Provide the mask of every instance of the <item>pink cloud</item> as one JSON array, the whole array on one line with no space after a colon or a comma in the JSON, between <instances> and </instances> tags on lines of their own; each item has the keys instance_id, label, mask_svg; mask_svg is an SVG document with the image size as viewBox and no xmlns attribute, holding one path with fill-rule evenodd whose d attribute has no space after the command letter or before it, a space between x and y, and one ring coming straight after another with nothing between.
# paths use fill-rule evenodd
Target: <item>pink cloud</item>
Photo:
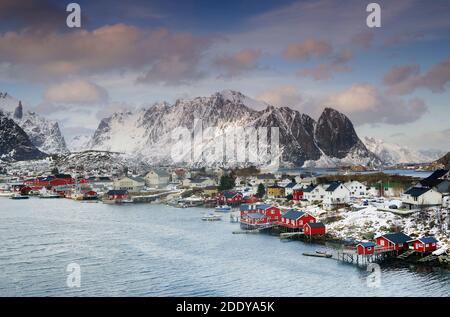
<instances>
[{"instance_id":1,"label":"pink cloud","mask_svg":"<svg viewBox=\"0 0 450 317\"><path fill-rule=\"evenodd\" d=\"M304 60L308 59L312 57L321 57L329 55L332 51L332 48L330 44L324 41L317 40L313 39L308 39L300 43L290 43L283 53L283 55L286 59L293 60Z\"/></svg>"},{"instance_id":2,"label":"pink cloud","mask_svg":"<svg viewBox=\"0 0 450 317\"><path fill-rule=\"evenodd\" d=\"M215 60L215 64L226 71L222 76L229 77L233 77L240 74L245 71L255 69L259 66L257 63L261 56L261 51L253 49L244 49L232 55L227 55L219 57Z\"/></svg>"},{"instance_id":3,"label":"pink cloud","mask_svg":"<svg viewBox=\"0 0 450 317\"><path fill-rule=\"evenodd\" d=\"M392 68L384 77L384 83L389 87L388 91L392 94L404 95L413 92L417 89L421 88L425 88L435 93L443 93L446 89L446 85L450 80L450 57L442 62L435 65L425 73L420 73L419 66L415 65L397 66Z\"/></svg>"},{"instance_id":4,"label":"pink cloud","mask_svg":"<svg viewBox=\"0 0 450 317\"><path fill-rule=\"evenodd\" d=\"M7 63L14 69L14 73L27 79L44 80L64 79L69 76L78 75L103 73L116 70L130 70L139 71L143 70L144 74L141 81L155 79L154 75L160 75L160 82L170 82L176 74L178 80L188 80L198 76L197 68L203 52L208 49L214 40L210 37L196 37L189 33L173 33L165 29L143 29L123 24L117 24L101 27L92 31L81 30L66 33L46 32L35 32L28 30L17 32L8 32L0 35L0 63ZM178 70L171 69L167 64L176 61ZM180 65L184 65L184 69L180 71Z\"/></svg>"}]
</instances>

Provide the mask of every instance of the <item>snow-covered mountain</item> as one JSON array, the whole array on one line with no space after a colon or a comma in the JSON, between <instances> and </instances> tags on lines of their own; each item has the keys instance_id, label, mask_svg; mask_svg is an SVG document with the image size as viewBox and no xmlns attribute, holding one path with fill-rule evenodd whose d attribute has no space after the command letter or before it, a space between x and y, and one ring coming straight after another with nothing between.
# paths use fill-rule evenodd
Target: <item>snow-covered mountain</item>
<instances>
[{"instance_id":1,"label":"snow-covered mountain","mask_svg":"<svg viewBox=\"0 0 450 317\"><path fill-rule=\"evenodd\" d=\"M79 136L75 136L71 139L69 141L67 144L67 146L70 152L78 152L87 149L89 143L91 139L91 136L87 135L77 135Z\"/></svg>"},{"instance_id":2,"label":"snow-covered mountain","mask_svg":"<svg viewBox=\"0 0 450 317\"><path fill-rule=\"evenodd\" d=\"M204 132L209 127L216 127L216 133L202 140L200 145L194 139L194 148L199 146L203 150L211 148L214 141L221 135L244 128L278 127L282 166L301 166L306 162L317 162L318 166L342 164L380 164L379 159L369 151L357 136L352 124L346 116L330 108L326 109L317 122L307 115L286 107L277 108L255 100L234 91L222 91L209 96L177 101L172 105L163 102L134 112L129 111L117 113L101 121L86 149L110 151L129 153L148 159L154 164L172 164L171 153L173 142L172 131L185 126L189 131L193 131L194 119L202 119ZM232 165L237 162L227 161L224 165ZM208 164L208 158L204 158L203 163ZM188 143L184 148L189 148Z\"/></svg>"},{"instance_id":3,"label":"snow-covered mountain","mask_svg":"<svg viewBox=\"0 0 450 317\"><path fill-rule=\"evenodd\" d=\"M378 156L381 160L387 164L415 163L425 163L434 161L443 155L444 153L440 151L416 151L411 149L406 146L397 144L388 143L382 140L368 137L364 137L364 143L369 150Z\"/></svg>"},{"instance_id":4,"label":"snow-covered mountain","mask_svg":"<svg viewBox=\"0 0 450 317\"><path fill-rule=\"evenodd\" d=\"M7 93L0 93L0 108L6 115L20 126L26 133L29 137L32 143L42 152L49 154L56 154L67 153L68 151L64 138L61 133L58 123L47 119L31 111L24 111L22 103L18 100Z\"/></svg>"}]
</instances>

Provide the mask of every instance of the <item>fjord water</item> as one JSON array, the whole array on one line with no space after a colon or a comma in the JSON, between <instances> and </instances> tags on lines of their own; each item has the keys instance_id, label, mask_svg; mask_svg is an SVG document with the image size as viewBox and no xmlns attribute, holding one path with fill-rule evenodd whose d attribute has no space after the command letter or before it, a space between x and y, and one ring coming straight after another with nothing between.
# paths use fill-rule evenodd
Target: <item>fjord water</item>
<instances>
[{"instance_id":1,"label":"fjord water","mask_svg":"<svg viewBox=\"0 0 450 317\"><path fill-rule=\"evenodd\" d=\"M370 273L363 269L331 259L304 257L301 252L311 252L324 247L297 241L281 242L277 237L261 234L244 235L231 233L239 229L239 225L228 221L228 216L217 222L202 222L201 217L207 210L200 208L179 209L162 205L131 205L117 206L98 203L82 203L63 199L50 200L32 199L20 201L0 199L0 296L277 296L450 296L450 274L445 270L411 267L393 267L382 266L381 285L375 289L366 282ZM81 266L81 288L66 287L67 267L72 262Z\"/></svg>"}]
</instances>

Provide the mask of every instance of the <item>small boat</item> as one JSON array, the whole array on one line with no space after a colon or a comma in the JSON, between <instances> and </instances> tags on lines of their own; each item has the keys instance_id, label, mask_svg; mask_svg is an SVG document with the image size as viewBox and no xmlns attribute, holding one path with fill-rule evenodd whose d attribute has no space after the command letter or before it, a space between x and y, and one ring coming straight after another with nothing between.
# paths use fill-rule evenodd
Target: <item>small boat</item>
<instances>
[{"instance_id":1,"label":"small boat","mask_svg":"<svg viewBox=\"0 0 450 317\"><path fill-rule=\"evenodd\" d=\"M216 212L230 212L232 210L231 206L225 205L218 205L220 206L216 206L215 209Z\"/></svg>"},{"instance_id":2,"label":"small boat","mask_svg":"<svg viewBox=\"0 0 450 317\"><path fill-rule=\"evenodd\" d=\"M316 257L331 258L332 256L332 254L322 253L324 252L318 253L318 251L315 252L317 253L312 253L304 252L303 255L306 256Z\"/></svg>"},{"instance_id":3,"label":"small boat","mask_svg":"<svg viewBox=\"0 0 450 317\"><path fill-rule=\"evenodd\" d=\"M13 196L13 192L9 191L0 191L0 197L5 197L10 198L11 196L12 194Z\"/></svg>"},{"instance_id":4,"label":"small boat","mask_svg":"<svg viewBox=\"0 0 450 317\"><path fill-rule=\"evenodd\" d=\"M63 198L58 194L48 193L44 193L39 195L39 198L46 199L52 199Z\"/></svg>"},{"instance_id":5,"label":"small boat","mask_svg":"<svg viewBox=\"0 0 450 317\"><path fill-rule=\"evenodd\" d=\"M29 199L29 197L27 196L22 195L18 193L14 193L10 198L10 199L17 200Z\"/></svg>"},{"instance_id":6,"label":"small boat","mask_svg":"<svg viewBox=\"0 0 450 317\"><path fill-rule=\"evenodd\" d=\"M205 214L202 218L203 221L220 221L222 217L221 215L213 214Z\"/></svg>"}]
</instances>

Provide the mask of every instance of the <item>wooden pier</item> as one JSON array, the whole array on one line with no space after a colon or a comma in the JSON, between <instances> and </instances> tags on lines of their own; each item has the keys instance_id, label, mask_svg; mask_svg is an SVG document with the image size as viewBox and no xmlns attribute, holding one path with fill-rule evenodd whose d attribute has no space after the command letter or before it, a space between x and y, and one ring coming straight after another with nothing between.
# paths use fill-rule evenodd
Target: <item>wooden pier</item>
<instances>
[{"instance_id":1,"label":"wooden pier","mask_svg":"<svg viewBox=\"0 0 450 317\"><path fill-rule=\"evenodd\" d=\"M344 263L355 264L359 266L365 266L371 263L381 262L385 260L390 257L398 256L398 251L391 247L376 247L373 254L358 254L356 247L350 247L346 246L336 250L333 255L333 258Z\"/></svg>"}]
</instances>

